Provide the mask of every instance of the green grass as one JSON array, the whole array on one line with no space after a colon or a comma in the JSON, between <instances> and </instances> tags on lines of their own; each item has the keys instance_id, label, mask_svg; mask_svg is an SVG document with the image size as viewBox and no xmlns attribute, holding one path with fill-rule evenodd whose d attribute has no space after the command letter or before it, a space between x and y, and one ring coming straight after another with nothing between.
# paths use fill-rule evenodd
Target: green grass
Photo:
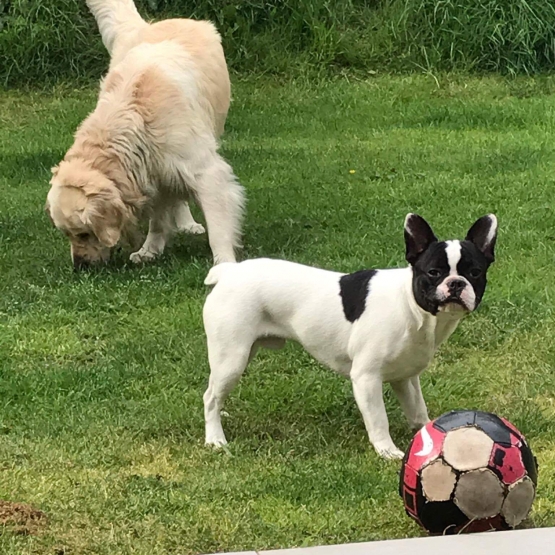
<instances>
[{"instance_id":1,"label":"green grass","mask_svg":"<svg viewBox=\"0 0 555 555\"><path fill-rule=\"evenodd\" d=\"M383 71L413 71L419 67L429 71L495 71L512 74L532 74L553 69L555 61L555 3L545 0L165 0L135 0L141 14L150 21L176 16L210 20L215 23L221 35L229 66L234 72L253 74L320 76L355 71L364 76ZM90 83L106 68L108 56L101 42L95 21L82 0L0 0L0 87L26 86L47 87L60 81Z\"/></svg>"},{"instance_id":2,"label":"green grass","mask_svg":"<svg viewBox=\"0 0 555 555\"><path fill-rule=\"evenodd\" d=\"M428 69L456 69L488 71L499 71L512 74L524 73L531 74L543 70L551 71L555 58L555 3L542 0L390 0L387 4L391 4L389 26L397 52L406 58Z\"/></svg>"},{"instance_id":3,"label":"green grass","mask_svg":"<svg viewBox=\"0 0 555 555\"><path fill-rule=\"evenodd\" d=\"M292 72L317 74L329 72L332 67L357 67L365 70L373 69L378 58L382 61L391 60L391 38L386 22L388 15L380 8L378 0L216 0L135 0L140 12L147 20L158 20L170 17L189 17L195 19L207 19L215 23L221 34L228 63L234 71L291 75ZM107 64L107 56L94 20L83 0L0 0L0 86L29 85L43 87L62 79L74 82L95 79Z\"/></svg>"},{"instance_id":4,"label":"green grass","mask_svg":"<svg viewBox=\"0 0 555 555\"><path fill-rule=\"evenodd\" d=\"M156 265L131 268L121 252L110 268L96 273L73 274L66 239L53 229L43 211L50 167L62 157L76 126L94 105L95 91L60 90L52 94L3 93L0 108L0 499L29 503L47 513L50 523L39 535L13 535L7 528L0 536L1 554L195 554L226 550L257 549L415 536L421 533L404 514L397 490L399 464L379 461L370 447L348 382L322 368L298 347L260 354L230 398L224 425L231 441L229 453L208 451L203 445L202 397L208 373L201 315L210 256L205 237L179 237ZM477 217L494 210L501 222L497 256L483 304L441 350L422 382L432 416L457 408L478 408L504 414L525 432L540 462L539 494L528 526L555 526L555 326L553 300L555 233L552 222L555 197L555 78L513 80L414 76L366 81L304 82L249 81L237 82L223 151L248 191L244 257L273 256L340 270L403 265L402 223L408 210L423 214L442 238L460 237ZM388 389L387 404L394 439L405 448L411 437Z\"/></svg>"}]
</instances>

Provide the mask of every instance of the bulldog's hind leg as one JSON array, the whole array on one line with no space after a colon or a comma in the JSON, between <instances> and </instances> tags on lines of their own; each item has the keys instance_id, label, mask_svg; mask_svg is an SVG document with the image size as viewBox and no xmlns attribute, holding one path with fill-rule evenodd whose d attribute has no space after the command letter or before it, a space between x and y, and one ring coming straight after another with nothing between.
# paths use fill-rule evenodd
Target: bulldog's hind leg
<instances>
[{"instance_id":1,"label":"bulldog's hind leg","mask_svg":"<svg viewBox=\"0 0 555 555\"><path fill-rule=\"evenodd\" d=\"M204 395L205 422L206 428L206 445L223 446L227 443L221 422L221 411L226 398L239 381L248 364L255 356L260 347L274 350L282 348L285 344L285 339L270 337L263 338L253 341L251 337L239 337L232 330L223 341L221 337L214 339L207 331L208 341L208 352L211 371L209 381L209 385Z\"/></svg>"},{"instance_id":2,"label":"bulldog's hind leg","mask_svg":"<svg viewBox=\"0 0 555 555\"><path fill-rule=\"evenodd\" d=\"M209 340L208 345L210 366L211 370L208 387L204 395L205 431L205 441L207 445L220 446L227 444L221 421L221 411L226 398L239 381L248 363L252 345L229 345L223 346Z\"/></svg>"},{"instance_id":3,"label":"bulldog's hind leg","mask_svg":"<svg viewBox=\"0 0 555 555\"><path fill-rule=\"evenodd\" d=\"M210 371L209 384L204 396L205 428L206 445L222 446L227 443L221 422L221 411L226 398L238 382L250 360L256 354L257 324L257 313L247 313L241 305L234 306L234 299L225 288L218 284L208 297L204 307L203 316L207 342ZM236 314L238 318L230 318L228 314Z\"/></svg>"}]
</instances>

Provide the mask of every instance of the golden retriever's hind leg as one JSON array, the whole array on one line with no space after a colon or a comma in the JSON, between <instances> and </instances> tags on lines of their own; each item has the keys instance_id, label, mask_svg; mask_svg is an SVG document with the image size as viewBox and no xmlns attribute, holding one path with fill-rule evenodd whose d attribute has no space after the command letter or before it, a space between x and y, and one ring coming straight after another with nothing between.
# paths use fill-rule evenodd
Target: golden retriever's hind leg
<instances>
[{"instance_id":1,"label":"golden retriever's hind leg","mask_svg":"<svg viewBox=\"0 0 555 555\"><path fill-rule=\"evenodd\" d=\"M238 182L230 166L220 157L216 155L214 163L204 170L195 175L193 192L204 214L208 230L209 242L213 255L215 264L226 262L236 262L235 249L240 247L242 215L245 202L244 189Z\"/></svg>"},{"instance_id":2,"label":"golden retriever's hind leg","mask_svg":"<svg viewBox=\"0 0 555 555\"><path fill-rule=\"evenodd\" d=\"M136 252L130 255L131 262L136 263L143 263L152 261L163 253L165 247L171 231L171 223L167 207L164 206L155 208L154 212L149 222L149 231L145 241L141 248Z\"/></svg>"},{"instance_id":3,"label":"golden retriever's hind leg","mask_svg":"<svg viewBox=\"0 0 555 555\"><path fill-rule=\"evenodd\" d=\"M185 201L179 201L174 208L174 215L176 228L178 232L184 232L190 234L196 235L205 233L205 229L203 225L195 221L191 213L188 203Z\"/></svg>"}]
</instances>

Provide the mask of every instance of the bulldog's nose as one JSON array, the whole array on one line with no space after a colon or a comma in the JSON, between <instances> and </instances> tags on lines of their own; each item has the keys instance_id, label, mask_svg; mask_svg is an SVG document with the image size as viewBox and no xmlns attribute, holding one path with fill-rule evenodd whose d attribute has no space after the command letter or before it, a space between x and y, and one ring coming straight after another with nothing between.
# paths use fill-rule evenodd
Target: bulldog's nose
<instances>
[{"instance_id":1,"label":"bulldog's nose","mask_svg":"<svg viewBox=\"0 0 555 555\"><path fill-rule=\"evenodd\" d=\"M89 261L87 260L83 257L74 255L73 258L73 263L74 269L75 271L82 270L89 267L90 265Z\"/></svg>"},{"instance_id":2,"label":"bulldog's nose","mask_svg":"<svg viewBox=\"0 0 555 555\"><path fill-rule=\"evenodd\" d=\"M460 294L466 286L466 282L464 280L460 279L454 279L450 281L449 280L448 285L449 293L452 295L460 295Z\"/></svg>"}]
</instances>

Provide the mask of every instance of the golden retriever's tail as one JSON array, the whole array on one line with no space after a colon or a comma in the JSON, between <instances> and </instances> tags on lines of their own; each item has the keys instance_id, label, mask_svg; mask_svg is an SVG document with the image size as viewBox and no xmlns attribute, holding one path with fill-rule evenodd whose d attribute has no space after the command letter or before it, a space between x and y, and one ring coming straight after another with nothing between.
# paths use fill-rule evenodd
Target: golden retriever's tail
<instances>
[{"instance_id":1,"label":"golden retriever's tail","mask_svg":"<svg viewBox=\"0 0 555 555\"><path fill-rule=\"evenodd\" d=\"M233 262L224 262L212 267L207 276L204 282L205 285L216 285L221 278L224 272L225 272L231 267L237 264Z\"/></svg>"},{"instance_id":2,"label":"golden retriever's tail","mask_svg":"<svg viewBox=\"0 0 555 555\"><path fill-rule=\"evenodd\" d=\"M94 16L97 22L102 38L104 44L110 54L112 53L116 40L122 36L127 36L148 25L139 14L133 0L86 0L87 5Z\"/></svg>"}]
</instances>

